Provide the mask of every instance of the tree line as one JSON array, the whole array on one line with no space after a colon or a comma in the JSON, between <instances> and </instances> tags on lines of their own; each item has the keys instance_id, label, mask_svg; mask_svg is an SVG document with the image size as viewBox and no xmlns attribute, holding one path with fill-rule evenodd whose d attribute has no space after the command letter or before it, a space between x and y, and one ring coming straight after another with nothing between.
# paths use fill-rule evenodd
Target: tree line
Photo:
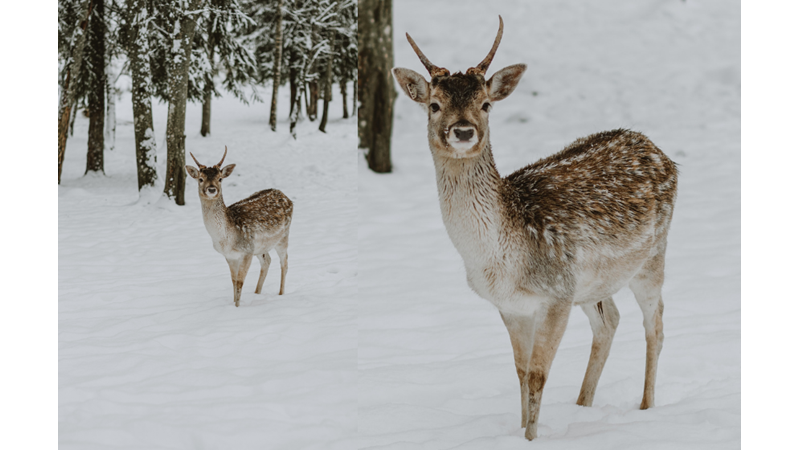
<instances>
[{"instance_id":1,"label":"tree line","mask_svg":"<svg viewBox=\"0 0 800 450\"><path fill-rule=\"evenodd\" d=\"M304 116L313 121L320 115L318 103L323 102L319 129L324 132L328 118L328 107L337 83L343 99L343 117L348 118L347 84L352 82L355 90L358 52L357 41L357 0L59 0L58 54L59 58L59 90L58 153L60 182L66 143L78 110L83 110L89 119L86 173L103 171L103 151L114 148L116 80L123 74L130 75L138 182L139 189L156 184L156 145L152 114L152 99L169 104L166 132L167 159L163 193L180 205L184 204L185 172L185 115L187 102L202 102L201 136L210 134L212 101L223 90L231 93L244 102L261 101L255 86L272 87L269 127L277 131L277 94L280 86L290 85L290 131L296 139L296 125ZM357 107L354 97L351 112Z\"/></svg>"}]
</instances>

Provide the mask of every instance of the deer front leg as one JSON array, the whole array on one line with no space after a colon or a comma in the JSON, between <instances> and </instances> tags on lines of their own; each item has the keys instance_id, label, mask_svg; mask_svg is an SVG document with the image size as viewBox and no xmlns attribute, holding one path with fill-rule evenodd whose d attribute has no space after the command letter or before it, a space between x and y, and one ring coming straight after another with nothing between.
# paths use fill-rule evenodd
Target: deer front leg
<instances>
[{"instance_id":1,"label":"deer front leg","mask_svg":"<svg viewBox=\"0 0 800 450\"><path fill-rule=\"evenodd\" d=\"M593 339L590 357L581 389L577 404L583 406L591 407L600 376L609 354L615 331L619 322L619 313L611 297L594 304L581 305L584 312L588 316L593 333Z\"/></svg>"},{"instance_id":2,"label":"deer front leg","mask_svg":"<svg viewBox=\"0 0 800 450\"><path fill-rule=\"evenodd\" d=\"M524 316L501 312L500 315L508 331L511 341L514 357L516 369L520 384L521 402L521 427L526 428L529 418L529 410L528 406L529 398L529 387L527 381L527 376L533 344L533 330L534 322L532 316Z\"/></svg>"},{"instance_id":3,"label":"deer front leg","mask_svg":"<svg viewBox=\"0 0 800 450\"><path fill-rule=\"evenodd\" d=\"M234 292L234 303L237 308L239 305L242 289L244 279L251 263L252 255L243 255L243 257L236 259L226 259L229 265Z\"/></svg>"},{"instance_id":4,"label":"deer front leg","mask_svg":"<svg viewBox=\"0 0 800 450\"><path fill-rule=\"evenodd\" d=\"M529 441L537 437L538 419L543 390L551 366L567 324L571 305L571 301L558 301L545 310L536 312L533 342L533 346L527 378L529 397L528 406L529 410L525 436Z\"/></svg>"},{"instance_id":5,"label":"deer front leg","mask_svg":"<svg viewBox=\"0 0 800 450\"><path fill-rule=\"evenodd\" d=\"M234 303L238 308L238 303L241 291L241 285L238 284L238 278L239 268L242 261L239 259L231 259L225 258L228 263L230 271L234 294Z\"/></svg>"},{"instance_id":6,"label":"deer front leg","mask_svg":"<svg viewBox=\"0 0 800 450\"><path fill-rule=\"evenodd\" d=\"M240 264L237 279L236 289L235 296L235 306L238 307L241 295L243 284L250 266L252 259L253 254L245 254Z\"/></svg>"},{"instance_id":7,"label":"deer front leg","mask_svg":"<svg viewBox=\"0 0 800 450\"><path fill-rule=\"evenodd\" d=\"M256 294L260 294L263 286L264 281L267 275L269 267L271 263L271 258L268 253L258 254L257 256L260 262L261 268L259 278L255 292Z\"/></svg>"}]
</instances>

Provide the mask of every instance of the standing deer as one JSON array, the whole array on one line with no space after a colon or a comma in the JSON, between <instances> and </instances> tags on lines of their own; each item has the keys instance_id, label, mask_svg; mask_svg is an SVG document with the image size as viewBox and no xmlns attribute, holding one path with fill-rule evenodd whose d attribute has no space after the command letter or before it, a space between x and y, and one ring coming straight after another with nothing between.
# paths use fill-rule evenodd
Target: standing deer
<instances>
[{"instance_id":1,"label":"standing deer","mask_svg":"<svg viewBox=\"0 0 800 450\"><path fill-rule=\"evenodd\" d=\"M667 236L677 192L677 170L675 164L644 135L626 130L607 131L582 138L555 154L501 178L496 168L489 139L489 113L493 104L512 94L526 68L523 63L506 67L487 80L484 76L502 38L503 18L490 53L475 67L454 74L430 62L407 33L407 39L432 78L430 82L412 70L394 67L393 74L407 97L428 107L428 140L435 167L442 217L450 239L463 259L470 288L497 307L510 335L521 392L522 422L527 440L535 439L542 394L555 353L565 330L572 305L579 305L588 317L593 333L591 354L577 404L591 407L599 378L607 358L620 315L611 297L627 284L633 292L643 313L647 347L644 392L641 409L653 407L657 363L663 340L663 304L661 296Z\"/></svg>"},{"instance_id":2,"label":"standing deer","mask_svg":"<svg viewBox=\"0 0 800 450\"><path fill-rule=\"evenodd\" d=\"M201 202L204 224L212 240L214 249L225 257L229 265L234 291L234 304L238 308L243 284L253 256L257 256L261 265L261 270L255 293L260 294L271 261L268 252L274 248L279 256L281 267L281 279L279 295L284 293L285 278L288 267L287 252L289 233L294 205L281 191L274 189L263 190L227 207L224 203L221 188L221 180L231 175L236 164L228 165L220 169L227 153L227 146L222 161L211 167L204 166L190 153L199 169L189 165L185 166L187 173L198 182L198 189Z\"/></svg>"}]
</instances>

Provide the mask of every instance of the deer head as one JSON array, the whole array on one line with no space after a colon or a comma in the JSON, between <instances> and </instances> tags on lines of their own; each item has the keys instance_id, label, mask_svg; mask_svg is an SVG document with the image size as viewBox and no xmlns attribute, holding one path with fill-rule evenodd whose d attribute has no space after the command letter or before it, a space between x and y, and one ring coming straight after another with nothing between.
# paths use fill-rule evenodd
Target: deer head
<instances>
[{"instance_id":1,"label":"deer head","mask_svg":"<svg viewBox=\"0 0 800 450\"><path fill-rule=\"evenodd\" d=\"M506 67L496 73L487 81L484 76L493 58L501 40L503 31L503 22L501 16L499 29L493 45L488 55L475 67L470 68L463 74L459 72L452 75L446 68L439 67L431 63L408 34L406 36L413 49L431 76L430 82L413 70L402 68L394 68L393 73L403 92L411 99L428 107L428 121L429 141L432 152L451 158L470 158L479 156L488 143L488 115L494 102L504 99L513 92L526 68L525 64L518 64Z\"/></svg>"},{"instance_id":2,"label":"deer head","mask_svg":"<svg viewBox=\"0 0 800 450\"><path fill-rule=\"evenodd\" d=\"M235 167L235 164L228 165L221 169L220 168L227 154L227 145L224 154L219 163L211 167L204 166L198 162L190 151L190 155L198 166L198 169L190 165L185 166L187 172L190 176L198 181L198 188L201 199L215 199L221 192L221 180L229 176Z\"/></svg>"}]
</instances>

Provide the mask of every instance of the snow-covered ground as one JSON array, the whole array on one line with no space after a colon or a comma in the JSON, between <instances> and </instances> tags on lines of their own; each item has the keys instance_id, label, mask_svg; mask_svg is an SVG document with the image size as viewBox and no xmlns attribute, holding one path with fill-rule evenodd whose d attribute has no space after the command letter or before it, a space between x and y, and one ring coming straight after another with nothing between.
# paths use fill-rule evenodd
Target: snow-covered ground
<instances>
[{"instance_id":1,"label":"snow-covered ground","mask_svg":"<svg viewBox=\"0 0 800 450\"><path fill-rule=\"evenodd\" d=\"M574 139L595 132L623 127L645 133L680 166L679 195L670 235L664 291L666 336L658 368L655 408L640 412L645 362L645 344L641 313L628 288L615 296L622 318L591 409L575 405L590 352L591 332L586 316L578 309L574 310L545 388L537 441L527 442L520 427L518 382L508 335L495 308L468 289L460 257L450 243L441 220L432 162L426 142L426 113L401 93L395 104L392 175L376 175L359 162L359 448L403 449L572 448L614 449L739 448L741 427L740 226L740 13L737 1L634 0L607 2L569 0L489 2L470 0L454 3L410 0L395 3L395 65L426 73L403 36L408 31L434 64L461 71L478 63L488 51L497 30L497 14L504 16L505 34L488 74L513 63L527 63L528 69L515 93L495 106L491 114L493 152L502 175L563 148Z\"/></svg>"},{"instance_id":2,"label":"snow-covered ground","mask_svg":"<svg viewBox=\"0 0 800 450\"><path fill-rule=\"evenodd\" d=\"M357 214L356 125L354 119L342 120L340 96L332 103L327 135L316 130L320 121L300 123L297 141L288 134L288 89L283 89L278 133L268 131L269 106L263 103L248 107L229 97L213 100L211 136L199 136L201 105L188 106L186 147L204 164L215 165L228 145L227 163L237 164L233 175L221 185L228 205L266 187L281 189L294 203L285 296L278 296L281 269L275 254L261 295L254 294L260 264L254 260L244 285L241 307L235 309L229 270L224 258L214 251L202 221L196 181L187 178L186 206L157 200L160 191L138 196L134 155L132 116L129 94L117 104L117 149L105 153L105 175L84 176L88 120L79 115L67 148L61 187L58 191L59 441L60 449L156 449L267 448L282 449L351 448L344 442L355 434L357 426L357 299ZM156 134L159 139L159 171L164 174L166 106L158 105L155 110Z\"/></svg>"}]
</instances>

